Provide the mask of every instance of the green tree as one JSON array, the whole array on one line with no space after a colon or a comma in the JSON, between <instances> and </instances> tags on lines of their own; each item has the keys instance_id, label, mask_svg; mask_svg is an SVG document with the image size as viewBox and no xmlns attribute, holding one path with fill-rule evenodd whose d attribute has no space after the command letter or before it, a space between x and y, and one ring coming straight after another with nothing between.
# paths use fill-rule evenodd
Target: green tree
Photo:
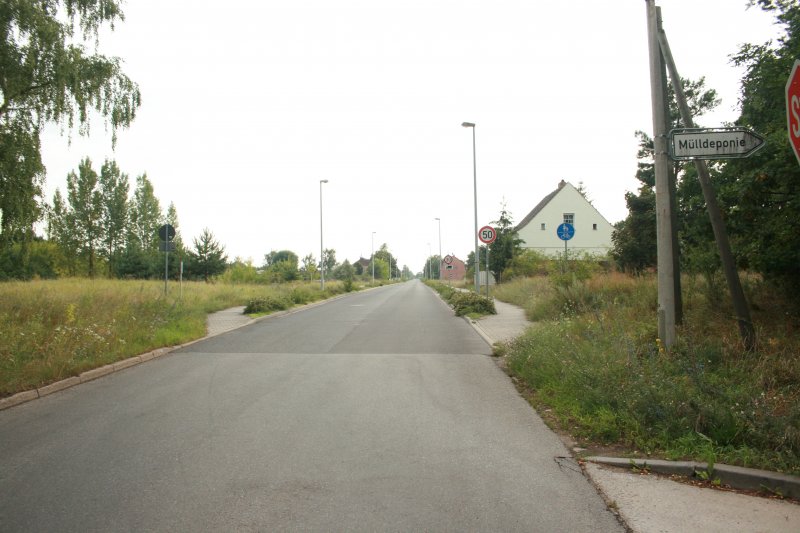
<instances>
[{"instance_id":1,"label":"green tree","mask_svg":"<svg viewBox=\"0 0 800 533\"><path fill-rule=\"evenodd\" d=\"M752 157L729 161L724 167L718 184L727 205L727 222L733 247L742 266L751 268L763 275L765 279L783 287L793 296L800 295L800 236L797 230L797 222L800 218L800 168L788 142L784 100L785 84L795 59L800 57L800 5L795 1L773 0L762 0L751 3L773 13L785 32L776 42L743 45L732 63L745 69L741 89L741 113L736 125L751 127L766 138L765 147Z\"/></svg>"},{"instance_id":2,"label":"green tree","mask_svg":"<svg viewBox=\"0 0 800 533\"><path fill-rule=\"evenodd\" d=\"M275 282L293 281L298 278L299 272L299 258L294 252L287 250L273 251L265 255L265 267L267 276L270 281Z\"/></svg>"},{"instance_id":3,"label":"green tree","mask_svg":"<svg viewBox=\"0 0 800 533\"><path fill-rule=\"evenodd\" d=\"M325 272L332 272L335 268L337 266L336 253L335 249L328 248L323 251L323 259L325 266Z\"/></svg>"},{"instance_id":4,"label":"green tree","mask_svg":"<svg viewBox=\"0 0 800 533\"><path fill-rule=\"evenodd\" d=\"M104 253L108 261L110 275L118 276L120 259L125 247L127 230L129 218L129 203L128 199L129 191L129 182L127 174L121 172L115 161L106 160L101 169L99 180L100 192L102 199L102 217L101 224L105 230L104 243Z\"/></svg>"},{"instance_id":5,"label":"green tree","mask_svg":"<svg viewBox=\"0 0 800 533\"><path fill-rule=\"evenodd\" d=\"M81 42L99 41L100 28L122 20L123 16L117 0L7 0L0 3L0 164L0 208L3 214L0 230L0 250L13 241L31 241L32 226L43 213L38 206L44 175L40 151L40 131L45 123L56 122L71 128L77 124L80 135L88 133L91 113L96 112L110 125L114 140L117 129L130 125L140 104L139 88L120 70L120 59L88 52Z\"/></svg>"},{"instance_id":6,"label":"green tree","mask_svg":"<svg viewBox=\"0 0 800 533\"><path fill-rule=\"evenodd\" d=\"M522 241L519 237L515 229L512 216L507 210L505 202L501 207L501 211L498 220L492 221L496 232L496 238L494 242L489 245L489 268L498 283L502 281L502 275L505 270L512 259L520 253Z\"/></svg>"},{"instance_id":7,"label":"green tree","mask_svg":"<svg viewBox=\"0 0 800 533\"><path fill-rule=\"evenodd\" d=\"M316 260L313 254L307 254L302 260L302 266L300 269L301 274L305 280L312 281L319 270L317 266Z\"/></svg>"},{"instance_id":8,"label":"green tree","mask_svg":"<svg viewBox=\"0 0 800 533\"><path fill-rule=\"evenodd\" d=\"M617 224L612 235L613 246L611 255L622 269L637 272L656 265L656 246L655 176L652 138L644 132L637 130L636 135L639 141L638 159L636 177L641 184L637 193L629 192L625 195L628 212L627 218ZM687 244L699 241L697 245L705 248L708 240L713 238L705 211L705 204L693 168L684 162L675 161L670 171L677 181L677 213L679 238L690 233L692 239L681 243L680 248L685 249ZM682 78L681 82L693 117L697 118L720 104L715 90L705 88L705 78L695 81ZM669 105L668 120L668 129L683 127L673 88L669 83L667 95Z\"/></svg>"},{"instance_id":9,"label":"green tree","mask_svg":"<svg viewBox=\"0 0 800 533\"><path fill-rule=\"evenodd\" d=\"M382 271L380 276L378 275L377 262L376 267L375 275L376 279L390 278L388 276L396 277L397 273L397 262L388 249L388 245L385 243L374 253L374 257L383 261L386 266L385 270ZM391 266L391 273L390 270L390 264Z\"/></svg>"},{"instance_id":10,"label":"green tree","mask_svg":"<svg viewBox=\"0 0 800 533\"><path fill-rule=\"evenodd\" d=\"M172 242L174 245L174 251L170 252L171 256L169 266L169 275L176 278L178 277L180 266L180 262L186 255L186 250L182 239L176 205L170 201L166 215L166 223L171 225L175 231L175 236ZM173 256L177 260L172 260Z\"/></svg>"},{"instance_id":11,"label":"green tree","mask_svg":"<svg viewBox=\"0 0 800 533\"><path fill-rule=\"evenodd\" d=\"M29 121L22 119L0 120L0 256L9 250L13 243L21 243L24 250L33 239L33 225L40 217L42 213L40 201L44 179L44 167L41 160L38 134L31 133ZM2 80L2 59L0 59L0 80Z\"/></svg>"},{"instance_id":12,"label":"green tree","mask_svg":"<svg viewBox=\"0 0 800 533\"><path fill-rule=\"evenodd\" d=\"M344 282L344 287L347 292L351 291L353 287L353 282L355 275L355 269L349 260L345 260L342 264L338 265L332 272L332 276L333 278Z\"/></svg>"},{"instance_id":13,"label":"green tree","mask_svg":"<svg viewBox=\"0 0 800 533\"><path fill-rule=\"evenodd\" d=\"M87 260L87 272L90 278L96 276L96 255L104 236L102 221L103 211L103 201L98 182L98 174L92 167L91 161L87 158L79 164L78 173L71 171L67 177L68 202L70 207L68 216L72 219L75 241L82 256Z\"/></svg>"},{"instance_id":14,"label":"green tree","mask_svg":"<svg viewBox=\"0 0 800 533\"><path fill-rule=\"evenodd\" d=\"M193 239L193 250L188 251L188 270L190 277L197 279L202 279L209 282L212 277L223 273L226 268L227 258L224 248L215 238L212 232L207 228L205 228L199 238Z\"/></svg>"},{"instance_id":15,"label":"green tree","mask_svg":"<svg viewBox=\"0 0 800 533\"><path fill-rule=\"evenodd\" d=\"M78 246L77 239L75 235L74 222L70 215L68 207L59 189L56 189L52 202L52 206L49 210L48 215L48 223L47 236L49 240L54 242L59 246L63 260L63 266L66 273L71 276L77 275L77 252Z\"/></svg>"},{"instance_id":16,"label":"green tree","mask_svg":"<svg viewBox=\"0 0 800 533\"><path fill-rule=\"evenodd\" d=\"M158 250L158 229L163 223L160 204L155 195L153 186L145 173L136 178L136 186L132 200L129 205L129 213L130 217L126 239L126 246L118 267L118 274L123 277L146 278L164 274Z\"/></svg>"}]
</instances>

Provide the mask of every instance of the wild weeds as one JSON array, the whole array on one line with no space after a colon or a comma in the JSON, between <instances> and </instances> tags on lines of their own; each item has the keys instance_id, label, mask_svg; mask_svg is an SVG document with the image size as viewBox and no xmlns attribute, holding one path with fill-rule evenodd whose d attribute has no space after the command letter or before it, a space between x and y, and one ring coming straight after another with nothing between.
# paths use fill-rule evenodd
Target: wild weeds
<instances>
[{"instance_id":1,"label":"wild weeds","mask_svg":"<svg viewBox=\"0 0 800 533\"><path fill-rule=\"evenodd\" d=\"M163 283L144 281L67 279L63 280L0 283L0 397L36 387L163 346L173 346L205 335L207 313L244 304L249 300L261 298L279 298L288 307L323 297L316 285L300 284L272 287L263 285L184 283L182 293L177 283L169 286L169 294L165 296ZM326 296L342 291L341 282L326 283Z\"/></svg>"},{"instance_id":2,"label":"wild weeds","mask_svg":"<svg viewBox=\"0 0 800 533\"><path fill-rule=\"evenodd\" d=\"M705 300L705 286L687 294L684 323L679 329L679 341L667 351L657 337L654 280L608 273L565 287L548 287L524 307L539 323L509 347L507 358L510 371L522 378L534 392L535 401L552 409L561 425L588 443L618 444L633 450L674 458L689 458L800 472L800 373L800 362L795 355L799 350L798 339L785 333L794 330L797 318L785 315L777 322L774 310L754 312L761 340L757 354L745 353L738 339L736 326L725 306ZM524 292L543 281L518 282Z\"/></svg>"}]
</instances>

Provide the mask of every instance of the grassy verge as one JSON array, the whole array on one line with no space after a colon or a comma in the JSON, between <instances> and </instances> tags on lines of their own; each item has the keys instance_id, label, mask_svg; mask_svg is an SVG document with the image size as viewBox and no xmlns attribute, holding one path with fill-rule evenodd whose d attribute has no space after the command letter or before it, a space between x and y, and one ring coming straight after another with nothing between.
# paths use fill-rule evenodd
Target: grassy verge
<instances>
[{"instance_id":1,"label":"grassy verge","mask_svg":"<svg viewBox=\"0 0 800 533\"><path fill-rule=\"evenodd\" d=\"M546 278L523 279L497 288L494 294L500 299L522 306L537 324L509 347L507 355L508 370L526 385L533 404L558 428L571 434L585 447L615 446L618 452L636 455L726 463L800 474L800 340L796 335L800 322L795 311L767 287L750 280L748 291L760 340L756 353L743 351L730 307L698 280L687 279L684 284L685 314L675 347L667 352L657 338L655 280L606 273L581 282L553 284Z\"/></svg>"},{"instance_id":2,"label":"grassy verge","mask_svg":"<svg viewBox=\"0 0 800 533\"><path fill-rule=\"evenodd\" d=\"M340 282L327 282L325 293L321 292L317 284L303 283L266 286L261 285L184 283L182 298L177 283L169 284L169 294L165 296L163 282L106 280L69 279L53 281L11 282L0 285L0 397L35 388L135 355L160 347L177 345L206 335L206 314L250 302L269 299L283 302L287 307L325 298L345 291Z\"/></svg>"},{"instance_id":3,"label":"grassy verge","mask_svg":"<svg viewBox=\"0 0 800 533\"><path fill-rule=\"evenodd\" d=\"M469 316L473 318L490 314L496 314L496 310L492 299L478 295L470 291L463 291L456 289L449 285L436 281L425 281L426 284L436 290L445 301L454 309L456 316Z\"/></svg>"}]
</instances>

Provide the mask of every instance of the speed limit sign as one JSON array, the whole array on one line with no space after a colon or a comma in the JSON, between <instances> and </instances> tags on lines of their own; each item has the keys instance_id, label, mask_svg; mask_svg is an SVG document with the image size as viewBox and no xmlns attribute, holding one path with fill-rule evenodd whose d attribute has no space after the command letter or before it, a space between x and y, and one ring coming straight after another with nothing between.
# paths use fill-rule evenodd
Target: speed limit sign
<instances>
[{"instance_id":1,"label":"speed limit sign","mask_svg":"<svg viewBox=\"0 0 800 533\"><path fill-rule=\"evenodd\" d=\"M489 226L485 226L480 229L478 233L478 237L480 241L486 244L490 244L495 241L497 235L496 231L493 227Z\"/></svg>"}]
</instances>

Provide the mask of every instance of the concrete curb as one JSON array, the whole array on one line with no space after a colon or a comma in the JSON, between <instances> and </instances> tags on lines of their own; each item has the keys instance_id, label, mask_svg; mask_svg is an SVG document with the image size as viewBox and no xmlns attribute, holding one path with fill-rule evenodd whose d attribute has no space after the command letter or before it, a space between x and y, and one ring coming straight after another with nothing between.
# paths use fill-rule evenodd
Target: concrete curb
<instances>
[{"instance_id":1,"label":"concrete curb","mask_svg":"<svg viewBox=\"0 0 800 533\"><path fill-rule=\"evenodd\" d=\"M154 350L100 367L83 372L77 376L73 376L47 385L39 388L21 392L5 398L0 398L0 411L31 401L68 388L82 384L168 354L176 350L181 349L202 341L266 319L282 317L306 310L347 296L368 290L378 289L385 286L378 286L354 292L340 294L333 297L259 317L226 330L217 332L176 346L158 348Z\"/></svg>"},{"instance_id":2,"label":"concrete curb","mask_svg":"<svg viewBox=\"0 0 800 533\"><path fill-rule=\"evenodd\" d=\"M484 341L493 349L496 342L481 328L478 322L468 317L461 317L466 320Z\"/></svg>"},{"instance_id":3,"label":"concrete curb","mask_svg":"<svg viewBox=\"0 0 800 533\"><path fill-rule=\"evenodd\" d=\"M721 483L737 489L769 492L791 498L800 499L800 477L793 476L781 473L722 464L714 464L711 478L719 479ZM697 472L706 472L709 464L691 461L676 461L602 457L589 457L585 460L595 463L629 470L633 467L640 469L647 469L653 472L666 475L679 475L687 477L697 477Z\"/></svg>"}]
</instances>

